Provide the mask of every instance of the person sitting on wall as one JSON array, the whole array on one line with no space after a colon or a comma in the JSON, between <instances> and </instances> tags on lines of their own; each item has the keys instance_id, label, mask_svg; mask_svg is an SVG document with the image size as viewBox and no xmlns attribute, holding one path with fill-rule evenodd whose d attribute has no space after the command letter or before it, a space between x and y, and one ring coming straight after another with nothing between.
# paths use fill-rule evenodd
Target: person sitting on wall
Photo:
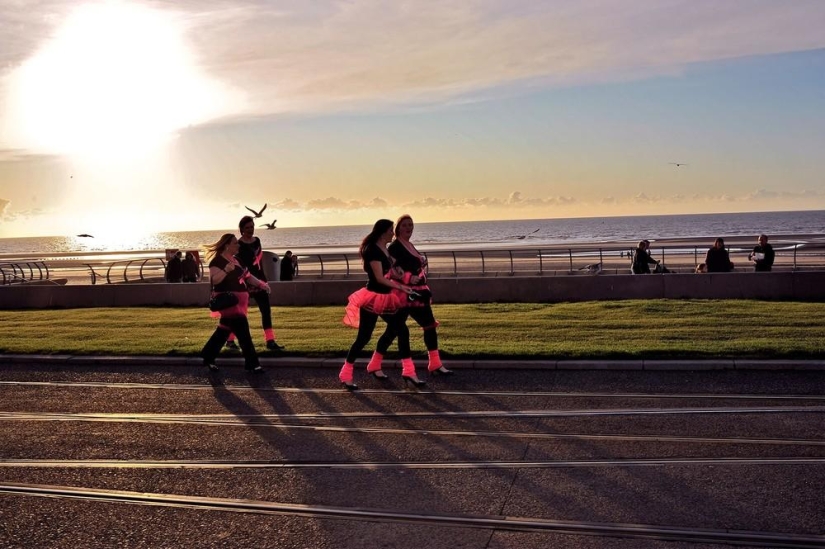
<instances>
[{"instance_id":1,"label":"person sitting on wall","mask_svg":"<svg viewBox=\"0 0 825 549\"><path fill-rule=\"evenodd\" d=\"M198 262L191 251L186 252L185 257L182 263L182 278L183 282L197 282L200 277L199 266Z\"/></svg>"},{"instance_id":2,"label":"person sitting on wall","mask_svg":"<svg viewBox=\"0 0 825 549\"><path fill-rule=\"evenodd\" d=\"M711 273L718 272L731 272L734 268L734 264L730 261L729 254L725 246L723 238L717 238L715 241L713 246L707 251L705 261L707 272Z\"/></svg>"},{"instance_id":3,"label":"person sitting on wall","mask_svg":"<svg viewBox=\"0 0 825 549\"><path fill-rule=\"evenodd\" d=\"M651 272L649 265L652 264L658 265L659 263L650 256L649 249L649 240L641 240L633 255L631 269L632 274L650 274Z\"/></svg>"},{"instance_id":4,"label":"person sitting on wall","mask_svg":"<svg viewBox=\"0 0 825 549\"><path fill-rule=\"evenodd\" d=\"M295 273L295 268L297 260L292 251L287 250L281 260L280 271L280 281L290 281L294 279Z\"/></svg>"},{"instance_id":5,"label":"person sitting on wall","mask_svg":"<svg viewBox=\"0 0 825 549\"><path fill-rule=\"evenodd\" d=\"M183 274L183 269L181 257L182 253L178 250L169 261L166 268L166 282L177 283L182 282Z\"/></svg>"},{"instance_id":6,"label":"person sitting on wall","mask_svg":"<svg viewBox=\"0 0 825 549\"><path fill-rule=\"evenodd\" d=\"M755 272L770 272L775 259L775 253L772 247L768 242L768 238L765 234L761 234L758 238L758 245L754 247L752 252L748 256L749 260L754 263Z\"/></svg>"}]
</instances>

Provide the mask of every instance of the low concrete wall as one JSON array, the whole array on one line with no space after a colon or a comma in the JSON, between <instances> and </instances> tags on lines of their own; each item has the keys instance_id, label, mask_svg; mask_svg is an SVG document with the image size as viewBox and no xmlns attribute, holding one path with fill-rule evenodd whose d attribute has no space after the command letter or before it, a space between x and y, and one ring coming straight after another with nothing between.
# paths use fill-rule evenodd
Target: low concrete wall
<instances>
[{"instance_id":1,"label":"low concrete wall","mask_svg":"<svg viewBox=\"0 0 825 549\"><path fill-rule=\"evenodd\" d=\"M825 271L798 272L646 275L642 276L621 275L533 277L469 277L432 279L431 285L436 301L442 303L528 302L552 302L660 298L683 299L715 299L722 298L745 299L825 300ZM177 284L155 283L76 286L48 286L32 285L0 286L0 309L110 307L155 306L205 306L209 296L209 285L205 283ZM364 285L364 279L341 280L306 280L272 283L272 303L277 305L345 305L348 295Z\"/></svg>"}]
</instances>

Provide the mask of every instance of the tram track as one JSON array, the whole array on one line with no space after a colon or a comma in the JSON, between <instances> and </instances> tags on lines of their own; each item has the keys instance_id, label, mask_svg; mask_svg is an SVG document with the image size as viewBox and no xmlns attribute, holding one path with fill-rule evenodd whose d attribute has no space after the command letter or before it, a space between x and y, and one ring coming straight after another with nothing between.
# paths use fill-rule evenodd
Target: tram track
<instances>
[{"instance_id":1,"label":"tram track","mask_svg":"<svg viewBox=\"0 0 825 549\"><path fill-rule=\"evenodd\" d=\"M655 393L571 392L549 391L486 391L424 390L410 391L403 389L372 389L362 388L357 393L362 395L377 394L387 394L492 397L544 397L567 398L642 399L700 399L723 400L774 400L787 401L804 400L825 402L825 395L785 394L725 393ZM198 391L260 392L352 395L339 388L289 387L230 385L159 383L146 383L75 381L21 381L1 380L0 387L43 387L66 388L88 388L142 390Z\"/></svg>"},{"instance_id":2,"label":"tram track","mask_svg":"<svg viewBox=\"0 0 825 549\"><path fill-rule=\"evenodd\" d=\"M825 536L820 535L762 531L702 528L668 525L561 520L542 518L447 513L401 512L389 509L369 509L302 504L156 493L144 493L65 486L1 483L0 493L28 497L60 498L110 503L171 507L210 511L224 511L265 515L284 515L317 519L335 519L428 525L505 531L586 535L600 537L620 537L651 540L667 540L697 543L720 543L778 548L808 548L825 546Z\"/></svg>"},{"instance_id":3,"label":"tram track","mask_svg":"<svg viewBox=\"0 0 825 549\"><path fill-rule=\"evenodd\" d=\"M577 433L548 433L544 432L435 429L395 427L367 427L320 425L307 425L259 420L260 416L251 416L244 419L237 419L233 416L222 419L193 419L186 416L177 416L169 415L152 417L139 414L99 414L28 413L6 412L0 415L0 421L81 422L124 423L225 426L261 429L265 428L304 431L398 435L417 435L429 437L473 437L536 440L570 440L673 443L720 444L807 446L825 446L825 439L761 438L737 437L701 437L666 435L644 435Z\"/></svg>"},{"instance_id":4,"label":"tram track","mask_svg":"<svg viewBox=\"0 0 825 549\"><path fill-rule=\"evenodd\" d=\"M494 460L445 462L441 461L398 462L283 461L271 460L117 460L95 459L74 460L46 459L0 459L0 468L86 469L205 469L209 470L256 469L290 469L397 470L522 469L594 468L627 467L647 467L705 465L825 465L825 457L735 457L689 458L672 458L611 459L593 460L507 461Z\"/></svg>"}]
</instances>

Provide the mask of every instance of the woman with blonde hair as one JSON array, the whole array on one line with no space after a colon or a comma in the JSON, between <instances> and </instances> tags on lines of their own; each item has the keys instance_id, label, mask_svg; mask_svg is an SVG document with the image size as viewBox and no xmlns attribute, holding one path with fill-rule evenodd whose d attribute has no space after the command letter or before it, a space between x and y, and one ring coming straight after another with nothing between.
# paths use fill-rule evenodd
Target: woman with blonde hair
<instances>
[{"instance_id":1,"label":"woman with blonde hair","mask_svg":"<svg viewBox=\"0 0 825 549\"><path fill-rule=\"evenodd\" d=\"M206 247L213 298L221 294L229 294L234 297L234 303L220 310L212 312L212 316L219 317L218 325L201 352L204 365L211 371L218 371L215 360L230 334L234 333L239 341L245 361L245 368L249 371L257 373L262 372L250 333L247 315L250 287L269 293L270 289L269 285L252 276L247 269L241 266L234 256L238 253L239 247L237 238L232 233L226 233L216 242Z\"/></svg>"}]
</instances>

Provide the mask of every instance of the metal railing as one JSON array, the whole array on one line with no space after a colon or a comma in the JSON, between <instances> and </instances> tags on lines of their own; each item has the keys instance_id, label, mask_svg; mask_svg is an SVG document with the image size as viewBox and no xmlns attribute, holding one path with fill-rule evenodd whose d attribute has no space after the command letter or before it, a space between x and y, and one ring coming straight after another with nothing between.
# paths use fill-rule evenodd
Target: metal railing
<instances>
[{"instance_id":1,"label":"metal railing","mask_svg":"<svg viewBox=\"0 0 825 549\"><path fill-rule=\"evenodd\" d=\"M428 259L430 277L494 276L554 276L592 274L629 274L633 249L626 246L593 246L584 244L569 246L490 248L466 248L451 250L421 250ZM141 282L161 282L165 280L166 261L162 252L154 251L59 256L44 258L31 257L0 263L0 280L4 285L48 279L52 276L64 277L75 283L107 284ZM349 252L299 251L295 252L299 261L296 279L332 279L364 277L361 260L356 251ZM773 269L779 271L825 269L825 243L786 242L773 245L777 256ZM651 247L651 255L674 272L692 272L704 259L707 246L674 244ZM728 249L736 271L753 270L747 256L752 249L751 245L732 245ZM201 279L205 269L201 263Z\"/></svg>"}]
</instances>

